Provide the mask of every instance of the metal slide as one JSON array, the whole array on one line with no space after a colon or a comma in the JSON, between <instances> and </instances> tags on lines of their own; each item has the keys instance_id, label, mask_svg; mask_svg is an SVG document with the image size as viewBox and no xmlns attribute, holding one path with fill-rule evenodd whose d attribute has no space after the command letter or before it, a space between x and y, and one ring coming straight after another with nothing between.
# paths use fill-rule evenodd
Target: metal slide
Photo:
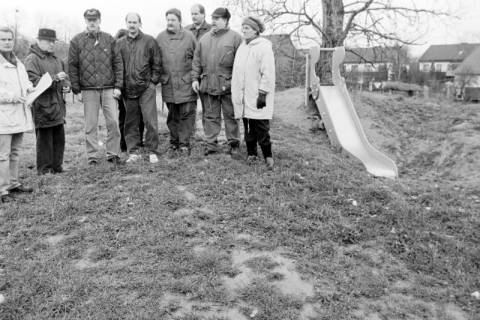
<instances>
[{"instance_id":1,"label":"metal slide","mask_svg":"<svg viewBox=\"0 0 480 320\"><path fill-rule=\"evenodd\" d=\"M310 87L312 96L315 100L330 140L333 145L338 145L360 160L364 165L369 173L379 177L384 177L394 179L398 176L398 170L395 162L371 145L366 136L350 97L346 87L344 78L340 74L340 66L345 56L345 51L344 47L340 47L329 49L316 47L310 49L310 62L309 73L310 81L307 81ZM326 50L333 51L332 66L332 73L333 85L327 86L321 86L318 78L315 73L315 64L318 60L320 55L320 50Z\"/></svg>"}]
</instances>

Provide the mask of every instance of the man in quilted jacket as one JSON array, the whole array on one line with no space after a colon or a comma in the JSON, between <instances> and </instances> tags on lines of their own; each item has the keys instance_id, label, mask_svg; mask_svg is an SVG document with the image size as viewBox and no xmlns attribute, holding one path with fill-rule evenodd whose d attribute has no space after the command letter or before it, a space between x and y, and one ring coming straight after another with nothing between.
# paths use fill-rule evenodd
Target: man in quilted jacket
<instances>
[{"instance_id":1,"label":"man in quilted jacket","mask_svg":"<svg viewBox=\"0 0 480 320\"><path fill-rule=\"evenodd\" d=\"M68 72L70 79L73 93L77 94L81 92L84 105L86 140L86 148L89 164L97 164L99 160L99 145L97 131L99 110L102 109L105 119L107 130L106 152L108 162L119 163L120 145L120 132L118 122L118 108L116 98L120 98L123 81L123 64L119 53L115 46L115 40L110 34L100 31L101 15L97 9L87 9L84 14L87 30L77 35L71 40L68 58Z\"/></svg>"}]
</instances>

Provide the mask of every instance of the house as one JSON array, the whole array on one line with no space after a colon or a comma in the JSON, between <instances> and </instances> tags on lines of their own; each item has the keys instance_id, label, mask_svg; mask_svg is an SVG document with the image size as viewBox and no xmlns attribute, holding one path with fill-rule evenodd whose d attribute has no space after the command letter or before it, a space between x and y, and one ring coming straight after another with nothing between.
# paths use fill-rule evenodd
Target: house
<instances>
[{"instance_id":1,"label":"house","mask_svg":"<svg viewBox=\"0 0 480 320\"><path fill-rule=\"evenodd\" d=\"M394 79L400 79L402 72L406 72L409 68L408 59L408 53L406 49L399 46L395 47L381 47L359 48L347 48L344 62L344 66L347 80L349 78L361 83L367 83L371 80L381 81Z\"/></svg>"},{"instance_id":2,"label":"house","mask_svg":"<svg viewBox=\"0 0 480 320\"><path fill-rule=\"evenodd\" d=\"M458 92L457 97L462 98L466 101L471 101L473 100L480 101L480 45L454 70L454 85Z\"/></svg>"},{"instance_id":3,"label":"house","mask_svg":"<svg viewBox=\"0 0 480 320\"><path fill-rule=\"evenodd\" d=\"M431 72L443 73L445 78L450 78L454 77L454 71L476 48L480 47L480 44L464 43L460 43L458 44L453 44L431 45L421 57L419 60L419 70L424 73Z\"/></svg>"}]
</instances>

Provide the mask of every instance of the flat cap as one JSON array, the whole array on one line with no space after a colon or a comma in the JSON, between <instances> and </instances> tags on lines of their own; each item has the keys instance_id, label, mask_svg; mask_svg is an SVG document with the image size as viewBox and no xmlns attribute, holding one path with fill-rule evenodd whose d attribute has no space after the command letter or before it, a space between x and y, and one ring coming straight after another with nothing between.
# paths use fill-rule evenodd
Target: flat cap
<instances>
[{"instance_id":1,"label":"flat cap","mask_svg":"<svg viewBox=\"0 0 480 320\"><path fill-rule=\"evenodd\" d=\"M99 10L94 8L90 9L87 9L84 13L84 18L89 19L99 19L101 18L101 14Z\"/></svg>"}]
</instances>

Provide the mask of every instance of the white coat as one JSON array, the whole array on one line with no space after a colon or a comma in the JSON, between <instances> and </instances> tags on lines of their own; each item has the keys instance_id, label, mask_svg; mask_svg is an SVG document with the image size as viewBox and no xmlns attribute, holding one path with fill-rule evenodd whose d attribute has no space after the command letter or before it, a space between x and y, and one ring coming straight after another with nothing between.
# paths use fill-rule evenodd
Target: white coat
<instances>
[{"instance_id":1,"label":"white coat","mask_svg":"<svg viewBox=\"0 0 480 320\"><path fill-rule=\"evenodd\" d=\"M233 69L231 90L235 116L236 119L243 118L268 120L273 118L275 83L275 64L271 41L264 38L258 37L247 44L243 42L236 52ZM257 101L259 90L266 92L266 106L261 109L257 109Z\"/></svg>"},{"instance_id":2,"label":"white coat","mask_svg":"<svg viewBox=\"0 0 480 320\"><path fill-rule=\"evenodd\" d=\"M31 90L33 86L29 79L24 65L17 59L17 66L16 66L9 62L0 54L0 134L11 134L32 131L34 127L31 110L27 105L20 103L13 103L13 99L22 96L26 98L27 90Z\"/></svg>"}]
</instances>

